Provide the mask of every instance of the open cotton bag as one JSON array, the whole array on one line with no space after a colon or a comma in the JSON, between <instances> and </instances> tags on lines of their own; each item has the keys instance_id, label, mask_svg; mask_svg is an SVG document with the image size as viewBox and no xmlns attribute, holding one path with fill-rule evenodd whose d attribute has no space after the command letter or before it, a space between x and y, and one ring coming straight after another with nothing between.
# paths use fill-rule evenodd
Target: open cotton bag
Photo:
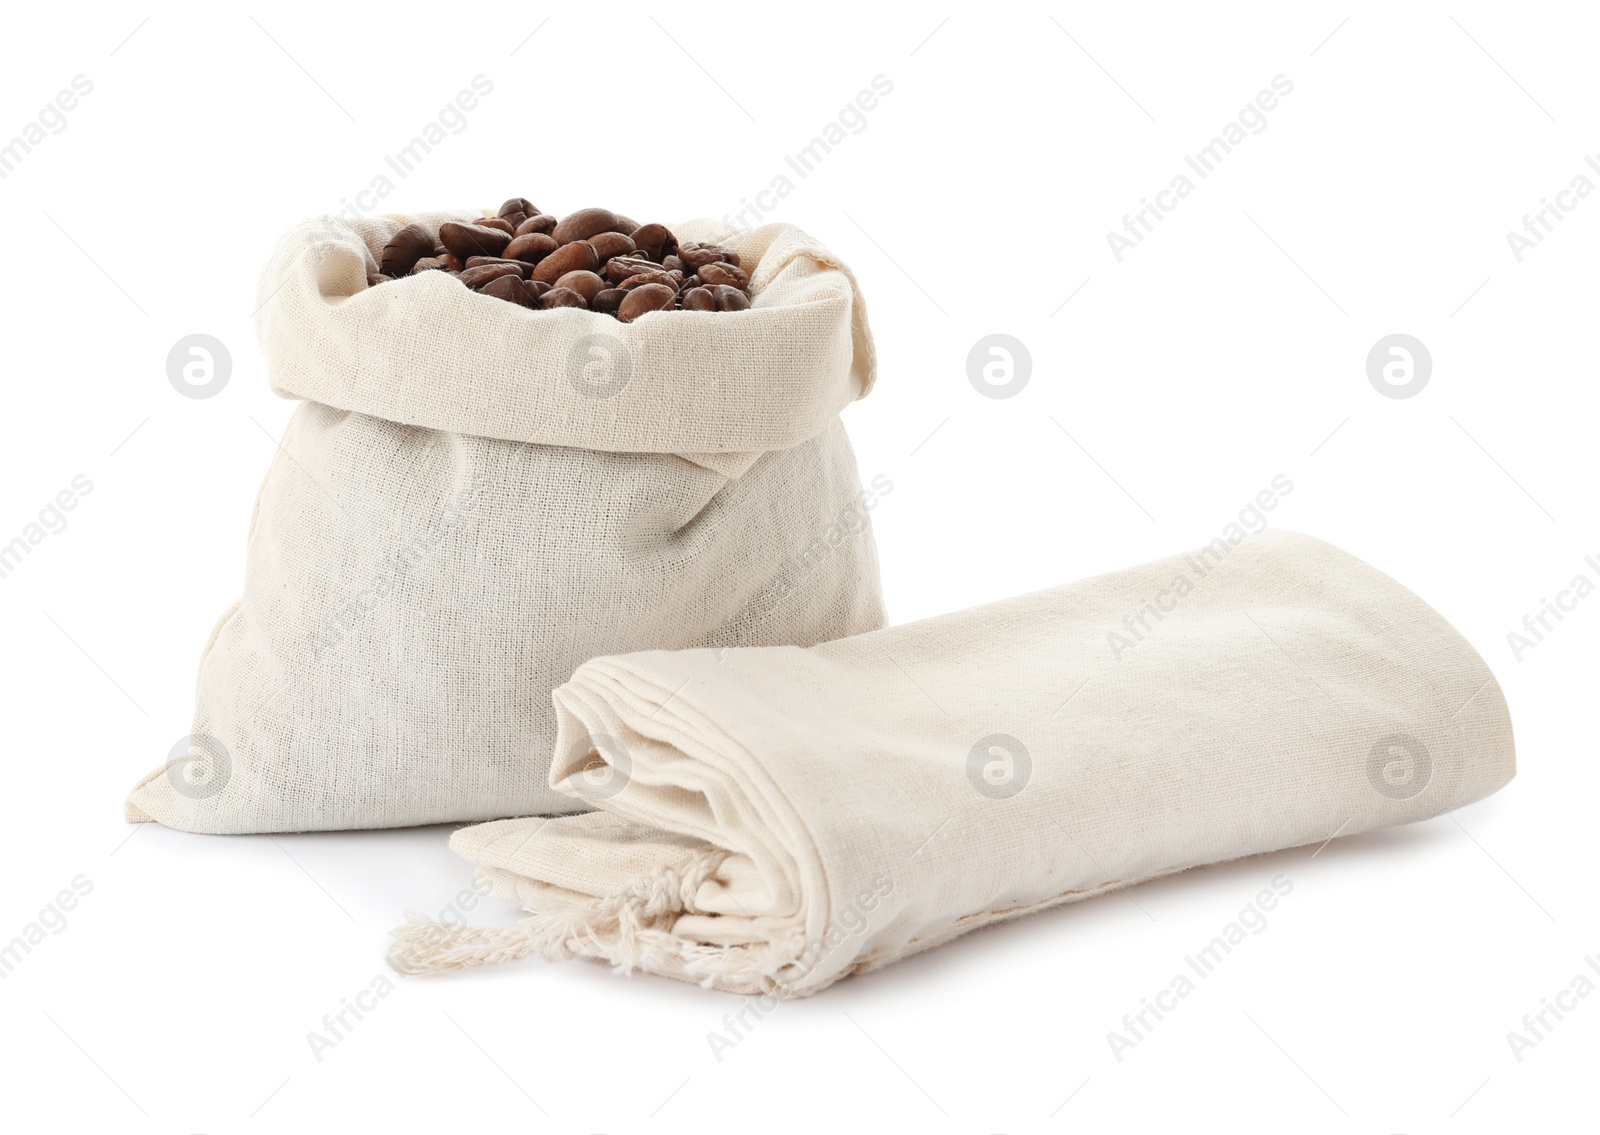
<instances>
[{"instance_id":1,"label":"open cotton bag","mask_svg":"<svg viewBox=\"0 0 1600 1135\"><path fill-rule=\"evenodd\" d=\"M130 793L127 816L196 832L237 833L392 827L568 811L588 806L548 783L557 726L550 691L588 657L649 648L814 643L881 627L883 613L868 511L889 485L880 477L863 489L839 411L873 386L876 356L853 274L814 239L785 224L729 235L710 221L673 226L681 240L717 240L737 252L751 276L752 308L742 312L661 311L628 324L582 309L531 310L474 292L436 271L368 287L383 245L404 225L473 219L469 212L306 222L280 241L260 281L257 328L274 391L299 400L251 516L243 598L224 614L202 655L192 733Z\"/></svg>"},{"instance_id":2,"label":"open cotton bag","mask_svg":"<svg viewBox=\"0 0 1600 1135\"><path fill-rule=\"evenodd\" d=\"M559 723L552 786L599 809L582 815L504 820L457 831L451 846L477 865L481 884L531 913L515 928L459 928L418 921L397 930L389 959L402 972L430 972L519 958L586 956L748 995L805 995L989 924L1192 867L1428 818L1491 794L1514 775L1512 732L1503 696L1481 657L1439 614L1401 585L1339 549L1300 534L1269 531L1083 582L813 647L643 652L588 661L555 694Z\"/></svg>"}]
</instances>

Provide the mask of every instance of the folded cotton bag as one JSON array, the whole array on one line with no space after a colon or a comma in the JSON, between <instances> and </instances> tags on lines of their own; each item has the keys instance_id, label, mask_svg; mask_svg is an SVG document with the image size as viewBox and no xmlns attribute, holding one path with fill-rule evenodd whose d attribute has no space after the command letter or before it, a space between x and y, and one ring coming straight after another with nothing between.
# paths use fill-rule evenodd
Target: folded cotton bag
<instances>
[{"instance_id":1,"label":"folded cotton bag","mask_svg":"<svg viewBox=\"0 0 1600 1135\"><path fill-rule=\"evenodd\" d=\"M368 288L378 253L400 227L477 217L471 212L307 222L281 241L261 279L257 328L274 390L300 400L258 497L249 532L244 594L217 625L201 661L193 730L130 794L127 815L195 832L233 833L388 827L568 811L588 805L548 785L556 727L549 692L588 657L647 648L815 643L880 627L884 617L867 511L892 485L877 477L864 489L838 413L874 383L874 347L853 274L814 239L785 224L729 235L709 221L673 226L680 239L717 240L737 251L751 276L753 308L742 312L659 312L629 324L582 309L534 311L471 291L444 273L430 272Z\"/></svg>"},{"instance_id":2,"label":"folded cotton bag","mask_svg":"<svg viewBox=\"0 0 1600 1135\"><path fill-rule=\"evenodd\" d=\"M1491 794L1514 775L1512 732L1503 696L1482 659L1441 616L1402 586L1335 547L1305 536L1270 531L1076 584L814 647L641 653L589 661L555 694L559 728L552 784L599 809L584 815L493 822L457 831L451 847L478 865L480 882L533 913L516 928L455 928L420 922L397 929L390 962L406 973L446 969L536 954L553 959L580 954L748 995L805 995L986 925L1191 867L1431 817Z\"/></svg>"}]
</instances>

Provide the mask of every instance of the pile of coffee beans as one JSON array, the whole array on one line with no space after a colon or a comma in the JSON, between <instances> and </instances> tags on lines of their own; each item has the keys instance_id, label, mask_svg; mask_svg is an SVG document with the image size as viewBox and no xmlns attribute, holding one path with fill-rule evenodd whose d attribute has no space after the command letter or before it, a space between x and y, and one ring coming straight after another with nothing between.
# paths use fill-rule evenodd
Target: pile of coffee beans
<instances>
[{"instance_id":1,"label":"pile of coffee beans","mask_svg":"<svg viewBox=\"0 0 1600 1135\"><path fill-rule=\"evenodd\" d=\"M442 224L436 233L418 224L406 225L382 249L379 273L368 276L369 287L431 270L447 273L475 291L530 308L580 307L630 322L647 313L666 310L737 311L750 309L749 277L734 251L712 243L679 242L670 230L658 223L640 224L600 207L583 208L560 218L543 212L522 197L506 200L496 216Z\"/></svg>"}]
</instances>

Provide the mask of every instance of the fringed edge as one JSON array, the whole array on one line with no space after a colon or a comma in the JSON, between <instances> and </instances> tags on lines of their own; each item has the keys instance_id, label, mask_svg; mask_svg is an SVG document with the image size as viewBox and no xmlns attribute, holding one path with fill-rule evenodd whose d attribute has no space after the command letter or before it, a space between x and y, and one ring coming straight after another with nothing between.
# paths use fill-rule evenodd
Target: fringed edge
<instances>
[{"instance_id":1,"label":"fringed edge","mask_svg":"<svg viewBox=\"0 0 1600 1135\"><path fill-rule=\"evenodd\" d=\"M392 931L387 961L395 971L409 976L454 971L536 956L551 962L586 956L605 961L627 976L640 969L736 992L791 996L807 994L779 976L799 965L805 941L800 933L756 946L714 946L688 942L665 926L689 908L699 887L716 872L730 853L714 849L700 854L686 865L636 877L619 891L598 899L533 912L515 927L476 927L445 924L408 912L407 923Z\"/></svg>"}]
</instances>

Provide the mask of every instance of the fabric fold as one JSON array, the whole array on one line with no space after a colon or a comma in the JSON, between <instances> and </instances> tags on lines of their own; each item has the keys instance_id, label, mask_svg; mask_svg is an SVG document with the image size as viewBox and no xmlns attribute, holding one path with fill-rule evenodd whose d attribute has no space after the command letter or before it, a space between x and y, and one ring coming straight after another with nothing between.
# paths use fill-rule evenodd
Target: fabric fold
<instances>
[{"instance_id":1,"label":"fabric fold","mask_svg":"<svg viewBox=\"0 0 1600 1135\"><path fill-rule=\"evenodd\" d=\"M498 821L460 830L451 841L494 893L530 912L519 927L469 931L416 922L397 930L390 961L405 973L457 968L523 956L585 956L743 994L805 995L988 924L1192 867L1428 818L1491 794L1515 774L1511 724L1500 689L1480 656L1437 612L1395 581L1329 544L1296 533L1268 532L1036 594L815 646L645 652L591 660L554 694L559 729L551 786L597 810L579 815Z\"/></svg>"},{"instance_id":2,"label":"fabric fold","mask_svg":"<svg viewBox=\"0 0 1600 1135\"><path fill-rule=\"evenodd\" d=\"M681 453L697 459L756 454L797 446L823 432L846 405L871 391L878 364L863 297L852 270L819 241L791 225L774 223L735 233L705 218L672 225L679 239L718 242L736 252L751 277L752 309L741 314L676 311L628 323L580 308L532 311L475 293L444 274L427 273L378 288L366 284L388 239L410 222L435 232L443 222L471 220L479 210L345 218L321 217L305 221L280 239L259 281L256 326L275 392L409 425L479 437L619 453Z\"/></svg>"}]
</instances>

